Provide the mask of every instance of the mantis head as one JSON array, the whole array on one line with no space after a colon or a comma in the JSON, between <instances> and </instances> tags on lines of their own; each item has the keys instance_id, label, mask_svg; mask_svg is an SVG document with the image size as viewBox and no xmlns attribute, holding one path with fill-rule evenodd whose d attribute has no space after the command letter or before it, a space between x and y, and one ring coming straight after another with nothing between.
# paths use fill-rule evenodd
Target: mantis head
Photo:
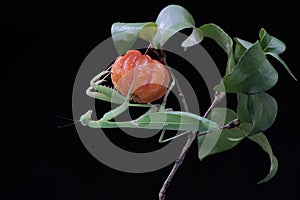
<instances>
[{"instance_id":1,"label":"mantis head","mask_svg":"<svg viewBox=\"0 0 300 200\"><path fill-rule=\"evenodd\" d=\"M83 126L87 126L91 120L92 110L90 110L88 111L80 117L80 121Z\"/></svg>"}]
</instances>

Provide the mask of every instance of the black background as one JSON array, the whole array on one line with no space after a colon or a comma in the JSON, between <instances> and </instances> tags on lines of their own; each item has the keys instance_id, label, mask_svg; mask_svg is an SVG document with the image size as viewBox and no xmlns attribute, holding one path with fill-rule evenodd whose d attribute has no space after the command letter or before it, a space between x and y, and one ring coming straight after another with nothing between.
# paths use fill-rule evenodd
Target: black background
<instances>
[{"instance_id":1,"label":"black background","mask_svg":"<svg viewBox=\"0 0 300 200\"><path fill-rule=\"evenodd\" d=\"M73 83L77 72L83 60L93 48L110 36L110 25L118 21L129 22L154 21L160 10L171 3L183 5L194 17L197 25L212 22L220 26L232 37L236 36L254 42L258 37L258 31L262 27L286 43L288 49L282 56L299 80L300 77L298 52L297 6L287 1L276 3L256 3L252 1L245 3L236 3L229 1L220 3L215 1L203 2L194 2L162 1L114 2L113 5L73 3L67 5L57 4L18 4L3 6L1 14L1 38L2 60L1 69L2 115L4 119L1 133L5 147L5 153L3 165L7 167L4 180L7 187L3 188L3 199L89 199L158 199L159 189L171 169L172 165L151 173L139 174L131 174L117 171L106 166L99 162L87 151L77 135L74 126L58 129L57 125L69 123L55 116L56 114L72 118L71 99ZM268 173L269 165L268 156L256 145L246 140L233 150L209 157L200 162L197 157L197 144L193 145L184 163L177 173L167 192L167 199L219 199L223 198L240 199L282 198L291 199L298 199L300 182L297 150L299 140L298 121L299 83L294 81L278 63L272 60L280 75L278 84L268 92L277 99L279 106L278 116L275 123L266 133L279 161L279 172L270 182L260 185L255 184ZM206 42L204 46L213 57L219 67L225 63L225 54L214 43Z\"/></svg>"}]
</instances>

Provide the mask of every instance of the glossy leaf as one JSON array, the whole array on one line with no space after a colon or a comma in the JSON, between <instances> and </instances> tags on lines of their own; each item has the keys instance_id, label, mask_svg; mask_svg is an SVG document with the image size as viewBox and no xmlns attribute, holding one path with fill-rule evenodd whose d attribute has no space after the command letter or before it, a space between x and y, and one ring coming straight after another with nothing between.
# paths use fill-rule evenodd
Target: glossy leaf
<instances>
[{"instance_id":1,"label":"glossy leaf","mask_svg":"<svg viewBox=\"0 0 300 200\"><path fill-rule=\"evenodd\" d=\"M244 133L248 135L253 135L266 130L267 129L274 123L277 113L277 104L275 99L270 95L264 92L260 93L248 95L244 94L238 94L238 105L237 109L238 117L240 123L246 123L251 124L251 128L247 127L248 131Z\"/></svg>"},{"instance_id":2,"label":"glossy leaf","mask_svg":"<svg viewBox=\"0 0 300 200\"><path fill-rule=\"evenodd\" d=\"M234 59L234 54L233 49L232 47L229 53L227 62L226 67L226 74L231 74L234 69L235 65L235 63L236 63Z\"/></svg>"},{"instance_id":3,"label":"glossy leaf","mask_svg":"<svg viewBox=\"0 0 300 200\"><path fill-rule=\"evenodd\" d=\"M182 42L181 46L185 48L185 49L189 47L193 46L199 43L203 40L203 34L201 30L197 28L194 28L193 31L189 37L183 42Z\"/></svg>"},{"instance_id":4,"label":"glossy leaf","mask_svg":"<svg viewBox=\"0 0 300 200\"><path fill-rule=\"evenodd\" d=\"M203 36L206 37L213 39L226 53L228 56L227 66L226 69L226 73L231 73L235 64L234 60L233 49L233 44L232 40L225 31L215 24L211 23L200 26L200 30L203 32Z\"/></svg>"},{"instance_id":5,"label":"glossy leaf","mask_svg":"<svg viewBox=\"0 0 300 200\"><path fill-rule=\"evenodd\" d=\"M285 51L286 47L284 43L278 39L270 35L262 28L259 33L260 41L262 47L264 51L267 55L270 55L279 61L293 78L295 79L293 80L297 80L295 76L293 75L291 71L288 67L286 63L279 57L279 54L283 53Z\"/></svg>"},{"instance_id":6,"label":"glossy leaf","mask_svg":"<svg viewBox=\"0 0 300 200\"><path fill-rule=\"evenodd\" d=\"M200 30L203 32L203 36L206 37L213 39L226 53L228 55L233 44L232 40L225 32L225 31L215 24L211 23L200 26Z\"/></svg>"},{"instance_id":7,"label":"glossy leaf","mask_svg":"<svg viewBox=\"0 0 300 200\"><path fill-rule=\"evenodd\" d=\"M177 32L186 28L194 28L195 24L194 20L191 14L184 8L180 6L176 5L170 5L166 7L159 13L155 23L157 24L158 28L157 32L154 38L153 43L156 48L159 48L163 46L167 41L170 38Z\"/></svg>"},{"instance_id":8,"label":"glossy leaf","mask_svg":"<svg viewBox=\"0 0 300 200\"><path fill-rule=\"evenodd\" d=\"M163 129L167 130L194 131L201 131L199 132L210 130L218 130L217 124L214 122L210 120L194 114L186 112L174 111L170 111L168 112L159 112L147 113L135 121L136 121L136 126L141 128L150 129Z\"/></svg>"},{"instance_id":9,"label":"glossy leaf","mask_svg":"<svg viewBox=\"0 0 300 200\"><path fill-rule=\"evenodd\" d=\"M206 134L206 135L198 137L198 155L201 161L206 156L226 151L236 146L245 136L240 130L224 129L222 130L221 130ZM211 120L216 122L220 125L224 125L237 118L237 114L232 110L224 108L216 108L214 109L213 109L209 117Z\"/></svg>"},{"instance_id":10,"label":"glossy leaf","mask_svg":"<svg viewBox=\"0 0 300 200\"><path fill-rule=\"evenodd\" d=\"M269 155L270 159L270 170L267 176L263 179L258 182L258 184L267 182L271 179L273 178L276 173L278 169L278 163L277 159L273 154L273 152L270 144L267 138L263 133L260 133L249 137L249 139L250 139L255 142L259 145L260 145L263 150Z\"/></svg>"},{"instance_id":11,"label":"glossy leaf","mask_svg":"<svg viewBox=\"0 0 300 200\"><path fill-rule=\"evenodd\" d=\"M244 53L240 58L234 69L231 74L227 74L222 80L221 83L214 88L217 91L223 91L225 85L225 91L235 93L255 93L265 91L269 89L275 85L278 79L278 75L276 71L269 62L266 58L264 53L261 48L260 44L257 42L244 52Z\"/></svg>"},{"instance_id":12,"label":"glossy leaf","mask_svg":"<svg viewBox=\"0 0 300 200\"><path fill-rule=\"evenodd\" d=\"M120 55L122 55L128 51L133 45L136 41L138 37L139 37L145 40L150 41L152 40L155 34L157 29L157 25L155 23L151 22L146 22L148 23L115 23L112 25L111 32L113 41L117 51Z\"/></svg>"},{"instance_id":13,"label":"glossy leaf","mask_svg":"<svg viewBox=\"0 0 300 200\"><path fill-rule=\"evenodd\" d=\"M250 133L249 135L251 135L264 131L270 127L274 122L277 114L277 103L275 99L270 95L264 92L256 94L253 94L249 96L248 105L249 112L252 122L253 128Z\"/></svg>"},{"instance_id":14,"label":"glossy leaf","mask_svg":"<svg viewBox=\"0 0 300 200\"><path fill-rule=\"evenodd\" d=\"M251 131L253 128L253 127L252 123L248 122L240 122L239 129L245 136L248 136Z\"/></svg>"},{"instance_id":15,"label":"glossy leaf","mask_svg":"<svg viewBox=\"0 0 300 200\"><path fill-rule=\"evenodd\" d=\"M284 43L278 39L268 34L265 29L262 28L259 33L260 42L263 50L265 52L279 54L283 53L285 51L286 47Z\"/></svg>"},{"instance_id":16,"label":"glossy leaf","mask_svg":"<svg viewBox=\"0 0 300 200\"><path fill-rule=\"evenodd\" d=\"M147 41L151 42L153 39L157 31L157 24L156 24L153 22L148 22L150 23L146 23L145 27L144 25L143 27L139 32L138 37L146 41Z\"/></svg>"},{"instance_id":17,"label":"glossy leaf","mask_svg":"<svg viewBox=\"0 0 300 200\"><path fill-rule=\"evenodd\" d=\"M252 122L249 111L248 106L249 95L245 94L237 94L237 103L238 101L237 112L238 118L240 123L247 122L253 123Z\"/></svg>"},{"instance_id":18,"label":"glossy leaf","mask_svg":"<svg viewBox=\"0 0 300 200\"><path fill-rule=\"evenodd\" d=\"M239 38L235 38L235 41L245 48L245 49L249 49L253 44L245 40Z\"/></svg>"},{"instance_id":19,"label":"glossy leaf","mask_svg":"<svg viewBox=\"0 0 300 200\"><path fill-rule=\"evenodd\" d=\"M296 77L295 77L287 65L284 61L284 60L281 59L278 54L269 52L266 53L266 54L271 56L278 60L284 67L290 75L291 77L292 75L293 79L297 81Z\"/></svg>"},{"instance_id":20,"label":"glossy leaf","mask_svg":"<svg viewBox=\"0 0 300 200\"><path fill-rule=\"evenodd\" d=\"M251 47L253 45L250 42L243 40L239 38L234 38L236 43L234 53L234 58L237 63L238 61L245 51Z\"/></svg>"}]
</instances>

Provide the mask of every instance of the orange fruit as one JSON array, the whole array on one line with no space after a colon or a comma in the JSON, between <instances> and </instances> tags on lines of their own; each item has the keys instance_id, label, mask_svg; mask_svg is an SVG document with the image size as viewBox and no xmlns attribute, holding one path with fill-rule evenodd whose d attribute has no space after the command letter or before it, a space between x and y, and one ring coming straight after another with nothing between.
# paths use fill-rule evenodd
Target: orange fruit
<instances>
[{"instance_id":1,"label":"orange fruit","mask_svg":"<svg viewBox=\"0 0 300 200\"><path fill-rule=\"evenodd\" d=\"M151 58L150 56L141 54L141 52L137 50L130 50L123 56L119 56L115 61L111 69L111 79L114 86L123 96L126 96L129 90L135 74L135 78L131 92L131 99L137 102L142 103L147 103L152 102L163 97L167 90L170 80L170 75L169 71L166 66L158 61Z\"/></svg>"}]
</instances>

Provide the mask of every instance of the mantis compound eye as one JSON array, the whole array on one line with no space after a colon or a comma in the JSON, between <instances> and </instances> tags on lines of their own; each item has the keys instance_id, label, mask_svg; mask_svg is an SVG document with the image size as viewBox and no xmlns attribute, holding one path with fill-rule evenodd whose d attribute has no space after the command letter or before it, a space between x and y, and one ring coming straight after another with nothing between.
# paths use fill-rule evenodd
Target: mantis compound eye
<instances>
[{"instance_id":1,"label":"mantis compound eye","mask_svg":"<svg viewBox=\"0 0 300 200\"><path fill-rule=\"evenodd\" d=\"M152 102L159 99L165 95L167 88L170 82L170 75L169 71L166 66L158 61L151 58L150 56L141 54L141 52L137 50L130 50L123 56L118 57L112 66L111 71L111 78L115 88L124 96L126 96L130 88L131 84L133 84L133 86L130 94L133 100L139 103L147 103ZM135 81L132 83L133 79Z\"/></svg>"}]
</instances>

